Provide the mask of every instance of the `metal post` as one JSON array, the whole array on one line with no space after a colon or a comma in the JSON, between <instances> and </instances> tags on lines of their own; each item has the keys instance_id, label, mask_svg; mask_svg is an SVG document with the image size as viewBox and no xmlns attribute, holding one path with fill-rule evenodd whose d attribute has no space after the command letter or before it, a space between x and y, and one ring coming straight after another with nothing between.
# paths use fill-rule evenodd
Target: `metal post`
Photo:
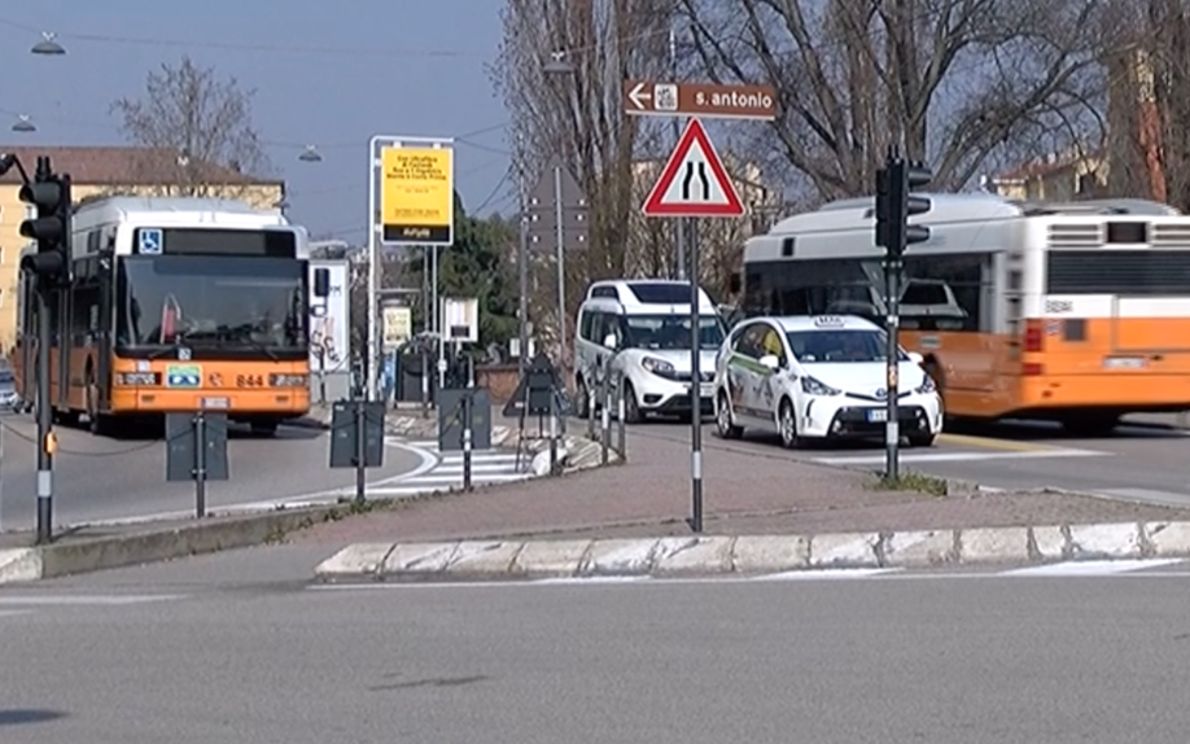
<instances>
[{"instance_id":1,"label":"metal post","mask_svg":"<svg viewBox=\"0 0 1190 744\"><path fill-rule=\"evenodd\" d=\"M363 398L357 397L355 401L356 447L356 500L357 504L364 504L366 497L366 462L367 428L365 402Z\"/></svg>"},{"instance_id":2,"label":"metal post","mask_svg":"<svg viewBox=\"0 0 1190 744\"><path fill-rule=\"evenodd\" d=\"M463 433L463 487L465 491L472 491L472 418L473 414L472 405L472 390L467 388L462 397Z\"/></svg>"},{"instance_id":3,"label":"metal post","mask_svg":"<svg viewBox=\"0 0 1190 744\"><path fill-rule=\"evenodd\" d=\"M563 232L562 172L560 162L554 169L554 186L556 233L556 258L558 274L559 330L560 347L559 352L560 367L564 371L566 367L565 363L567 344L566 333L567 311L565 296L565 266L563 244L564 239Z\"/></svg>"},{"instance_id":4,"label":"metal post","mask_svg":"<svg viewBox=\"0 0 1190 744\"><path fill-rule=\"evenodd\" d=\"M684 220L680 218L675 221L677 275L678 279L684 278L686 271L686 257L684 231ZM677 57L676 30L671 27L669 34L669 51L671 75L676 83L677 80ZM671 121L674 140L674 147L676 148L681 136L681 125L678 117L673 117Z\"/></svg>"},{"instance_id":5,"label":"metal post","mask_svg":"<svg viewBox=\"0 0 1190 744\"><path fill-rule=\"evenodd\" d=\"M592 440L596 440L596 418L597 390L594 385L587 385L588 411L588 438Z\"/></svg>"},{"instance_id":6,"label":"metal post","mask_svg":"<svg viewBox=\"0 0 1190 744\"><path fill-rule=\"evenodd\" d=\"M624 375L622 371L618 376L617 387L618 434L619 445L618 452L622 462L626 460L626 407Z\"/></svg>"},{"instance_id":7,"label":"metal post","mask_svg":"<svg viewBox=\"0 0 1190 744\"><path fill-rule=\"evenodd\" d=\"M442 307L439 306L435 290L436 314L436 318L435 325L437 338L438 356L437 368L438 394L440 397L442 389L446 387L445 375L447 366L445 352L446 341L442 329Z\"/></svg>"},{"instance_id":8,"label":"metal post","mask_svg":"<svg viewBox=\"0 0 1190 744\"><path fill-rule=\"evenodd\" d=\"M377 169L380 165L376 150L376 142L374 138L369 145L369 155L368 232L368 272L367 295L367 345L366 394L368 400L373 400L376 390L377 372L376 368L377 348L378 270L377 225L380 221L377 214Z\"/></svg>"},{"instance_id":9,"label":"metal post","mask_svg":"<svg viewBox=\"0 0 1190 744\"><path fill-rule=\"evenodd\" d=\"M528 264L528 228L529 220L528 209L527 184L523 165L519 168L520 214L520 224L518 254L519 294L518 308L519 326L518 332L519 344L519 367L522 377L527 370L529 365L528 334L528 310L529 277ZM524 145L523 138L519 144Z\"/></svg>"},{"instance_id":10,"label":"metal post","mask_svg":"<svg viewBox=\"0 0 1190 744\"><path fill-rule=\"evenodd\" d=\"M50 396L50 352L51 334L49 289L44 286L38 286L39 311L37 403L38 444L37 511L36 516L37 544L50 543L53 534L52 525L52 454L50 450L52 427ZM45 279L38 279L39 285L44 285Z\"/></svg>"},{"instance_id":11,"label":"metal post","mask_svg":"<svg viewBox=\"0 0 1190 744\"><path fill-rule=\"evenodd\" d=\"M428 418L429 400L429 389L430 373L427 350L424 348L420 350L421 374L422 418Z\"/></svg>"},{"instance_id":12,"label":"metal post","mask_svg":"<svg viewBox=\"0 0 1190 744\"><path fill-rule=\"evenodd\" d=\"M898 449L899 445L898 366L899 349L898 345L899 313L899 274L902 262L897 258L887 258L884 263L886 283L887 327L887 380L886 463L885 476L888 481L895 482L899 477Z\"/></svg>"},{"instance_id":13,"label":"metal post","mask_svg":"<svg viewBox=\"0 0 1190 744\"><path fill-rule=\"evenodd\" d=\"M691 221L689 233L690 243L690 313L692 329L691 334L691 428L692 530L697 533L701 533L703 529L703 507L701 445L701 364L700 312L698 230L696 222Z\"/></svg>"},{"instance_id":14,"label":"metal post","mask_svg":"<svg viewBox=\"0 0 1190 744\"><path fill-rule=\"evenodd\" d=\"M556 391L550 390L550 474L555 475L557 471L557 461L558 457L557 442L557 420Z\"/></svg>"},{"instance_id":15,"label":"metal post","mask_svg":"<svg viewBox=\"0 0 1190 744\"><path fill-rule=\"evenodd\" d=\"M205 484L207 472L206 459L206 430L204 413L200 409L194 417L195 433L195 472L196 494L196 515L199 520L205 517Z\"/></svg>"},{"instance_id":16,"label":"metal post","mask_svg":"<svg viewBox=\"0 0 1190 744\"><path fill-rule=\"evenodd\" d=\"M3 474L0 472L0 533L3 533ZM2 468L5 459L4 446L4 437L3 432L4 426L3 422L0 422L0 468Z\"/></svg>"},{"instance_id":17,"label":"metal post","mask_svg":"<svg viewBox=\"0 0 1190 744\"><path fill-rule=\"evenodd\" d=\"M603 406L601 438L601 461L605 466L609 461L610 435L610 412L612 407L611 372L609 363L609 369L605 371L603 382Z\"/></svg>"},{"instance_id":18,"label":"metal post","mask_svg":"<svg viewBox=\"0 0 1190 744\"><path fill-rule=\"evenodd\" d=\"M325 363L325 340L320 344L319 351L319 372L320 404L325 405L326 401Z\"/></svg>"}]
</instances>

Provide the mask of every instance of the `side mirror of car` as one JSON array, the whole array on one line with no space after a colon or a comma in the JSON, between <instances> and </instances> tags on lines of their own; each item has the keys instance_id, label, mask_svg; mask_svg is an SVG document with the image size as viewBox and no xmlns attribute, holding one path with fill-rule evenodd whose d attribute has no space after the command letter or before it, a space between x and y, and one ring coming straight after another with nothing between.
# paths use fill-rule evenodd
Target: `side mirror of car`
<instances>
[{"instance_id":1,"label":"side mirror of car","mask_svg":"<svg viewBox=\"0 0 1190 744\"><path fill-rule=\"evenodd\" d=\"M770 354L761 357L759 361L761 365L775 372L779 367L779 358L775 355Z\"/></svg>"},{"instance_id":2,"label":"side mirror of car","mask_svg":"<svg viewBox=\"0 0 1190 744\"><path fill-rule=\"evenodd\" d=\"M922 365L924 362L924 358L922 354L918 352L909 352L908 357L912 362L918 365Z\"/></svg>"},{"instance_id":3,"label":"side mirror of car","mask_svg":"<svg viewBox=\"0 0 1190 744\"><path fill-rule=\"evenodd\" d=\"M609 334L605 336L603 344L606 348L611 349L615 349L617 345L617 339L615 334Z\"/></svg>"},{"instance_id":4,"label":"side mirror of car","mask_svg":"<svg viewBox=\"0 0 1190 744\"><path fill-rule=\"evenodd\" d=\"M319 298L324 298L329 296L330 292L330 283L329 270L326 268L316 268L314 275L314 295Z\"/></svg>"}]
</instances>

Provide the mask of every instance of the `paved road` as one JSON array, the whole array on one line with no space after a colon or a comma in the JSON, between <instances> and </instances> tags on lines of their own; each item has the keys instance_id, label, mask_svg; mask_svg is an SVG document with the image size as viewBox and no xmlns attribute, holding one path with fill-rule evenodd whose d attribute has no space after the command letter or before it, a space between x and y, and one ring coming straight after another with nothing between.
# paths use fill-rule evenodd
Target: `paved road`
<instances>
[{"instance_id":1,"label":"paved road","mask_svg":"<svg viewBox=\"0 0 1190 744\"><path fill-rule=\"evenodd\" d=\"M994 425L959 425L941 437L938 445L929 450L903 449L902 468L1011 490L1054 487L1130 500L1177 506L1190 506L1190 432L1179 428L1173 415L1130 418L1110 435L1096 438L1070 437L1054 426L1035 422L1010 422ZM884 455L881 444L866 445L812 446L802 451L785 451L775 437L749 434L745 440L727 442L714 437L710 423L704 430L704 446L756 456L756 468L771 468L778 474L782 457L871 470L883 469ZM653 437L689 441L689 424L653 420L632 428L632 437Z\"/></svg>"},{"instance_id":2,"label":"paved road","mask_svg":"<svg viewBox=\"0 0 1190 744\"><path fill-rule=\"evenodd\" d=\"M61 451L55 462L55 523L62 525L189 511L194 509L194 484L165 481L165 444L153 434L119 438L97 437L79 429L56 427ZM228 449L230 480L208 482L207 503L210 508L307 495L354 484L354 470L330 470L328 433L294 426L281 426L275 438L253 436L245 429L232 431ZM0 524L5 530L29 528L34 524L36 485L35 425L31 416L6 414L0 417L3 455L0 459ZM420 456L405 449L388 447L383 468L368 471L370 481L389 479L413 470L423 463Z\"/></svg>"},{"instance_id":3,"label":"paved road","mask_svg":"<svg viewBox=\"0 0 1190 744\"><path fill-rule=\"evenodd\" d=\"M10 678L0 708L0 738L8 744L72 741L147 743L386 741L644 742L995 742L1184 742L1190 722L1184 687L1190 643L1190 579L1184 566L1089 578L921 575L903 578L821 580L455 587L371 585L361 588L309 588L304 581L315 554L280 546L0 591L0 662Z\"/></svg>"}]
</instances>

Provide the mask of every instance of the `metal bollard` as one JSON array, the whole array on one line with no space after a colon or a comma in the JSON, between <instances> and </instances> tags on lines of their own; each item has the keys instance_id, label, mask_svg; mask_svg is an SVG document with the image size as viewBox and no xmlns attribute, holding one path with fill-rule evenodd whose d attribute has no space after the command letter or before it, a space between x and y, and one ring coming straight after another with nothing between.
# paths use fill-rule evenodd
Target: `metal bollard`
<instances>
[{"instance_id":1,"label":"metal bollard","mask_svg":"<svg viewBox=\"0 0 1190 744\"><path fill-rule=\"evenodd\" d=\"M557 461L558 457L557 442L557 415L556 396L552 390L550 398L550 475L557 475Z\"/></svg>"},{"instance_id":2,"label":"metal bollard","mask_svg":"<svg viewBox=\"0 0 1190 744\"><path fill-rule=\"evenodd\" d=\"M618 435L619 444L618 453L622 461L626 461L626 410L625 387L625 379L622 373L618 379L617 391Z\"/></svg>"},{"instance_id":3,"label":"metal bollard","mask_svg":"<svg viewBox=\"0 0 1190 744\"><path fill-rule=\"evenodd\" d=\"M596 441L596 417L595 413L597 398L595 388L587 386L586 392L587 396L588 412L588 438L593 441Z\"/></svg>"},{"instance_id":4,"label":"metal bollard","mask_svg":"<svg viewBox=\"0 0 1190 744\"><path fill-rule=\"evenodd\" d=\"M612 406L612 392L610 386L610 380L605 376L603 413L602 420L601 452L602 464L606 465L609 461L609 452L611 435L610 428L610 413Z\"/></svg>"},{"instance_id":5,"label":"metal bollard","mask_svg":"<svg viewBox=\"0 0 1190 744\"><path fill-rule=\"evenodd\" d=\"M463 486L465 491L472 491L472 448L473 404L469 389L463 396Z\"/></svg>"}]
</instances>

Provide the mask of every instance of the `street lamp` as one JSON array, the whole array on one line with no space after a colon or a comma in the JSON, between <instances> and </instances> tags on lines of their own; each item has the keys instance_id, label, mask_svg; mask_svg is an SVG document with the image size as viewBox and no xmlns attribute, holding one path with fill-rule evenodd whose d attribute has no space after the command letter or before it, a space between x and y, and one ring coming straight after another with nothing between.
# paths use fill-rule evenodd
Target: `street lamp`
<instances>
[{"instance_id":1,"label":"street lamp","mask_svg":"<svg viewBox=\"0 0 1190 744\"><path fill-rule=\"evenodd\" d=\"M559 358L564 369L567 344L566 336L567 312L565 298L565 265L564 261L561 190L561 175L562 161L559 157L554 168L556 220L556 258L558 270L559 330ZM542 72L548 76L562 76L574 74L577 69L575 65L566 59L567 51L557 50L551 53L551 59L542 65Z\"/></svg>"},{"instance_id":2,"label":"street lamp","mask_svg":"<svg viewBox=\"0 0 1190 744\"><path fill-rule=\"evenodd\" d=\"M63 55L67 52L62 45L55 41L55 34L48 32L43 32L41 41L34 45L30 52L34 54L51 56L54 55Z\"/></svg>"},{"instance_id":3,"label":"street lamp","mask_svg":"<svg viewBox=\"0 0 1190 744\"><path fill-rule=\"evenodd\" d=\"M31 121L28 115L23 114L19 115L18 119L11 127L12 131L20 133L30 133L36 131L36 127Z\"/></svg>"},{"instance_id":4,"label":"street lamp","mask_svg":"<svg viewBox=\"0 0 1190 744\"><path fill-rule=\"evenodd\" d=\"M298 157L299 161L311 163L321 162L323 159L322 157L314 145L307 145L305 149Z\"/></svg>"}]
</instances>

